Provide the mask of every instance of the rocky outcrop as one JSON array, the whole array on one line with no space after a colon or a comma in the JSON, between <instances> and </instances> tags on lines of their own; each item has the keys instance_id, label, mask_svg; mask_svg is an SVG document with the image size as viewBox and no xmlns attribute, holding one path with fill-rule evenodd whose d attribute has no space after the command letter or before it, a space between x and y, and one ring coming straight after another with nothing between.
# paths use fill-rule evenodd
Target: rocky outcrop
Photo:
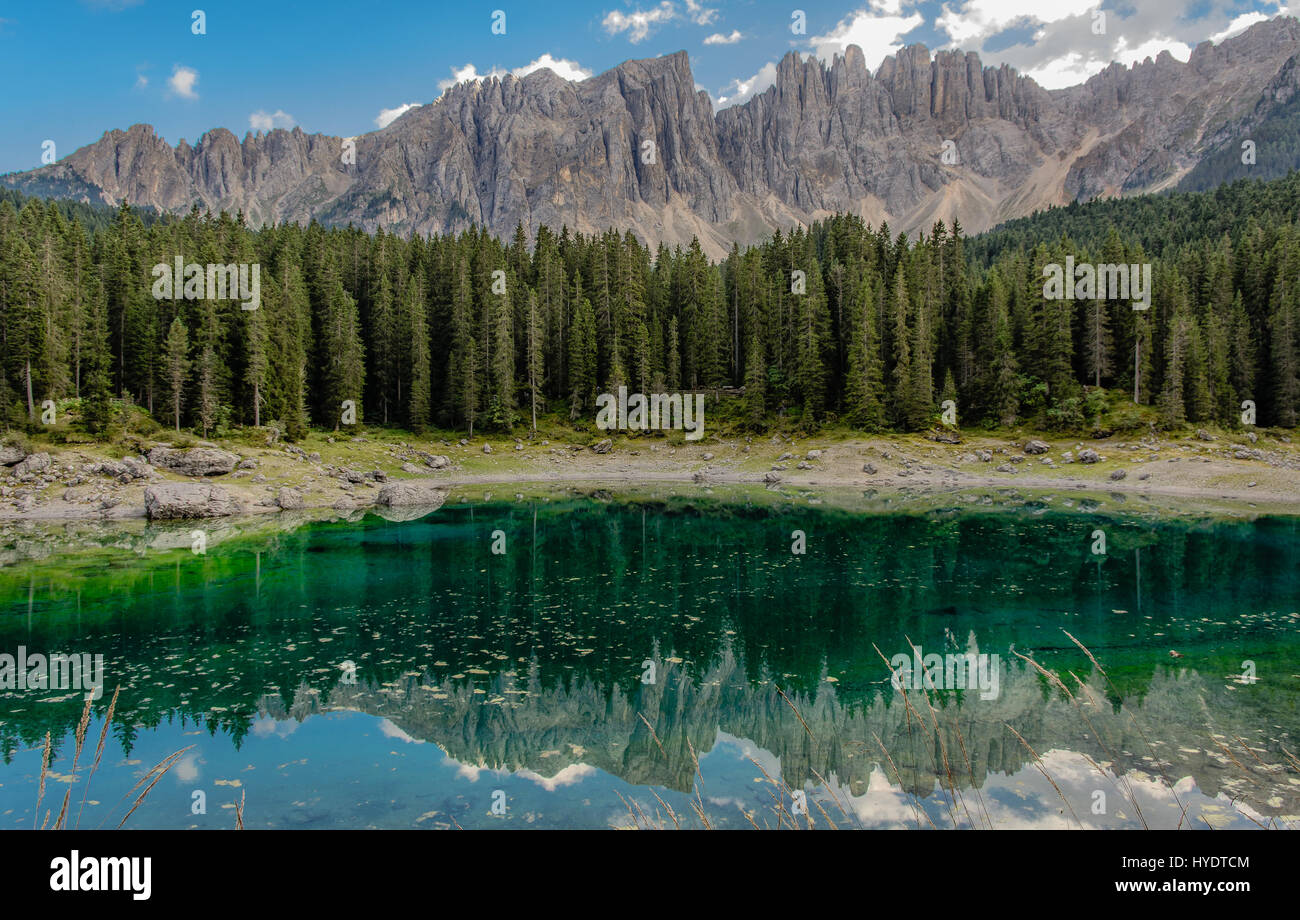
<instances>
[{"instance_id":1,"label":"rocky outcrop","mask_svg":"<svg viewBox=\"0 0 1300 920\"><path fill-rule=\"evenodd\" d=\"M20 462L26 457L26 452L20 448L8 445L0 445L0 465L5 466L11 466Z\"/></svg>"},{"instance_id":2,"label":"rocky outcrop","mask_svg":"<svg viewBox=\"0 0 1300 920\"><path fill-rule=\"evenodd\" d=\"M177 483L171 482L152 485L146 488L144 496L146 513L150 520L175 520L205 518L235 514L241 510L238 503L222 488L204 483Z\"/></svg>"},{"instance_id":3,"label":"rocky outcrop","mask_svg":"<svg viewBox=\"0 0 1300 920\"><path fill-rule=\"evenodd\" d=\"M148 452L148 459L151 464L185 476L207 476L228 474L234 470L240 459L236 454L216 448L207 448L175 449L163 447L155 447Z\"/></svg>"}]
</instances>

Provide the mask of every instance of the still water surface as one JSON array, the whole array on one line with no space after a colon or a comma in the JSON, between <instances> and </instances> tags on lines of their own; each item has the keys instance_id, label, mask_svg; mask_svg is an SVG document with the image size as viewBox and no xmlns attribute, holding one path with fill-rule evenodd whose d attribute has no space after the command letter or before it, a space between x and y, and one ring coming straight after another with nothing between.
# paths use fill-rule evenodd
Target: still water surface
<instances>
[{"instance_id":1,"label":"still water surface","mask_svg":"<svg viewBox=\"0 0 1300 920\"><path fill-rule=\"evenodd\" d=\"M33 552L47 537L9 532L0 579L0 651L103 653L108 689L94 705L89 742L74 776L71 760L82 695L58 690L0 690L0 827L28 827L58 810L69 787L80 827L115 826L129 806L121 798L160 759L192 745L129 820L130 827L231 827L242 795L246 827L445 827L774 826L795 820L824 827L1296 826L1300 818L1300 717L1300 526L1294 518L1239 521L1134 520L1042 507L867 514L796 502L779 509L745 501L559 494L534 500L453 501L425 518L397 523L374 516L225 535L194 555L185 529L138 528L70 552ZM997 655L997 695L967 689L905 695L892 685L886 660L915 646L927 653ZM87 769L114 686L122 688L102 763L87 787ZM46 731L56 749L39 818L35 807ZM1019 655L1060 674L1068 695ZM1106 555L1093 554L1096 529L1106 532ZM791 552L802 530L807 552Z\"/></svg>"}]
</instances>

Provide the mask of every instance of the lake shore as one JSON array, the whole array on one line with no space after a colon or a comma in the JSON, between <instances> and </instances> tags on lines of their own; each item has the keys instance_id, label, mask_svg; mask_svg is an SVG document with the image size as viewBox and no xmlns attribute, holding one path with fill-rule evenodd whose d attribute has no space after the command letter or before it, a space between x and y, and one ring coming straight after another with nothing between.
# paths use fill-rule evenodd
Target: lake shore
<instances>
[{"instance_id":1,"label":"lake shore","mask_svg":"<svg viewBox=\"0 0 1300 920\"><path fill-rule=\"evenodd\" d=\"M1010 438L963 434L957 444L917 435L787 438L783 436L714 438L695 443L648 437L616 437L607 444L584 445L487 437L449 441L372 431L353 437L315 433L300 443L250 447L245 441L197 442L196 448L154 451L150 442L138 454L110 444L33 448L33 457L0 469L0 521L122 520L147 517L146 491L165 483L204 484L225 496L215 516L273 514L283 510L328 509L344 512L374 507L387 485L404 482L454 489L479 486L581 483L629 486L680 483L702 486L748 484L775 489L847 489L902 497L986 489L1151 497L1175 506L1227 504L1256 513L1300 514L1300 448L1272 436L1163 439ZM184 475L200 468L184 460L195 451L224 457L212 475Z\"/></svg>"}]
</instances>

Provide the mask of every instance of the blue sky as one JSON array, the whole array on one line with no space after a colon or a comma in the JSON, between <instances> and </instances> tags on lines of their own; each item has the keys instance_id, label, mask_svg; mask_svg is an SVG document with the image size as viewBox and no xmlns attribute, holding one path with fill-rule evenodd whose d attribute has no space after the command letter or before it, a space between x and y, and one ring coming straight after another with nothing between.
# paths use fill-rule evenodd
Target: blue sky
<instances>
[{"instance_id":1,"label":"blue sky","mask_svg":"<svg viewBox=\"0 0 1300 920\"><path fill-rule=\"evenodd\" d=\"M870 68L905 43L979 51L986 64L1010 63L1050 88L1077 83L1115 59L1128 64L1166 48L1183 60L1198 41L1225 36L1287 10L1275 0L837 0L582 0L461 2L224 0L0 0L0 173L40 166L43 142L53 140L59 159L107 131L146 121L173 145L220 125L242 136L250 130L299 125L305 130L349 137L372 130L411 103L430 103L454 80L548 65L568 79L598 73L624 60L687 50L697 83L720 105L735 104L770 84L776 62L790 49L828 59L851 42L863 47ZM792 31L792 10L803 10L807 24L800 35ZM194 34L194 10L203 10L206 34ZM493 30L495 10L504 11L504 34ZM1105 13L1105 31L1097 33L1098 13Z\"/></svg>"}]
</instances>

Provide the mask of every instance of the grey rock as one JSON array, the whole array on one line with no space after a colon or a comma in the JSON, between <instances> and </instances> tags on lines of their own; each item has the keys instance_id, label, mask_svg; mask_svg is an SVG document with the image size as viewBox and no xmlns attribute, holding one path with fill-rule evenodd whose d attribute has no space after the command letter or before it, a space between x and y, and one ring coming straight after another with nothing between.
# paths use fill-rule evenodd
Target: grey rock
<instances>
[{"instance_id":1,"label":"grey rock","mask_svg":"<svg viewBox=\"0 0 1300 920\"><path fill-rule=\"evenodd\" d=\"M1079 462L1086 464L1094 464L1100 461L1100 455L1094 450L1090 448L1086 448L1079 451L1078 456Z\"/></svg>"},{"instance_id":2,"label":"grey rock","mask_svg":"<svg viewBox=\"0 0 1300 920\"><path fill-rule=\"evenodd\" d=\"M38 474L50 469L52 465L52 458L47 452L38 452L27 456L13 467L13 475L21 479L27 476Z\"/></svg>"},{"instance_id":3,"label":"grey rock","mask_svg":"<svg viewBox=\"0 0 1300 920\"><path fill-rule=\"evenodd\" d=\"M146 478L154 473L153 468L146 462L144 458L135 456L127 456L120 462L126 473L133 479L141 479Z\"/></svg>"},{"instance_id":4,"label":"grey rock","mask_svg":"<svg viewBox=\"0 0 1300 920\"><path fill-rule=\"evenodd\" d=\"M1123 469L1117 469L1111 471L1108 478L1112 481L1119 481L1125 479L1128 473Z\"/></svg>"},{"instance_id":5,"label":"grey rock","mask_svg":"<svg viewBox=\"0 0 1300 920\"><path fill-rule=\"evenodd\" d=\"M152 484L146 488L144 497L146 514L150 520L194 519L235 514L240 510L237 502L221 487L205 483L168 482Z\"/></svg>"},{"instance_id":6,"label":"grey rock","mask_svg":"<svg viewBox=\"0 0 1300 920\"><path fill-rule=\"evenodd\" d=\"M22 449L14 446L4 445L0 445L0 465L7 466L11 466L20 462L25 458L26 454Z\"/></svg>"},{"instance_id":7,"label":"grey rock","mask_svg":"<svg viewBox=\"0 0 1300 920\"><path fill-rule=\"evenodd\" d=\"M228 474L234 470L240 459L236 454L216 448L199 447L188 449L176 449L164 447L155 447L148 452L147 457L150 464L186 476L207 476Z\"/></svg>"},{"instance_id":8,"label":"grey rock","mask_svg":"<svg viewBox=\"0 0 1300 920\"><path fill-rule=\"evenodd\" d=\"M287 487L283 487L278 490L275 502L277 506L283 510L297 510L303 508L305 503L302 493L295 489Z\"/></svg>"},{"instance_id":9,"label":"grey rock","mask_svg":"<svg viewBox=\"0 0 1300 920\"><path fill-rule=\"evenodd\" d=\"M1040 440L1028 440L1024 446L1024 453L1032 455L1046 454L1050 448L1048 444Z\"/></svg>"},{"instance_id":10,"label":"grey rock","mask_svg":"<svg viewBox=\"0 0 1300 920\"><path fill-rule=\"evenodd\" d=\"M612 448L612 439L604 439L592 445L591 449L598 454L606 454L610 452Z\"/></svg>"},{"instance_id":11,"label":"grey rock","mask_svg":"<svg viewBox=\"0 0 1300 920\"><path fill-rule=\"evenodd\" d=\"M444 455L436 455L420 450L415 450L414 453L430 468L437 470L446 469L450 464L450 459Z\"/></svg>"},{"instance_id":12,"label":"grey rock","mask_svg":"<svg viewBox=\"0 0 1300 920\"><path fill-rule=\"evenodd\" d=\"M384 507L411 506L426 506L432 508L440 507L446 499L446 489L435 482L427 480L405 480L384 485L377 498L377 504Z\"/></svg>"}]
</instances>

